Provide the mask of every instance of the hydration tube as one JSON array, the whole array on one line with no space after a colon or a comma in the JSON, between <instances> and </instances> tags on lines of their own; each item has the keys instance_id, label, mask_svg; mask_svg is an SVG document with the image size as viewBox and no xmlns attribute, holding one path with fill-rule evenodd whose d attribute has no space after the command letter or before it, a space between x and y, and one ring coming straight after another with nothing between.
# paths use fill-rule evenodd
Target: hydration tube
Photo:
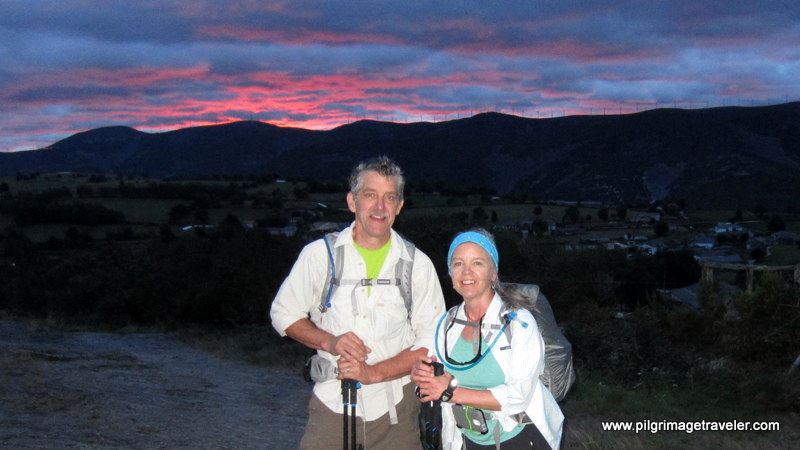
<instances>
[{"instance_id":1,"label":"hydration tube","mask_svg":"<svg viewBox=\"0 0 800 450\"><path fill-rule=\"evenodd\" d=\"M439 333L441 326L445 319L445 318L449 316L449 310L441 318L437 326L435 338L435 348L437 359L447 368L454 371L464 371L472 368L479 364L484 357L491 352L491 350L497 342L499 338L505 331L511 321L516 318L517 312L510 312L506 317L505 323L494 339L484 353L473 363L463 367L455 366L451 364L444 358L443 358L439 349ZM453 319L455 320L455 314Z\"/></svg>"}]
</instances>

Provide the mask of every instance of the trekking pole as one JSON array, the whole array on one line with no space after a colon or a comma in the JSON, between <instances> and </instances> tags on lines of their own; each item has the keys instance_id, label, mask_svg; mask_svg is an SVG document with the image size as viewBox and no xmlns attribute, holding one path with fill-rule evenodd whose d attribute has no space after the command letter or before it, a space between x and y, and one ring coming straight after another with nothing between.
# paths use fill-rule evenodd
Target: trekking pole
<instances>
[{"instance_id":1,"label":"trekking pole","mask_svg":"<svg viewBox=\"0 0 800 450\"><path fill-rule=\"evenodd\" d=\"M432 450L439 450L441 442L440 437L442 423L441 410L441 401L435 400L430 402L430 409L429 407L430 415L429 419L430 421L430 426L428 430L429 435L428 442ZM434 376L440 376L444 374L444 368L443 364L437 362L432 364L434 369Z\"/></svg>"},{"instance_id":2,"label":"trekking pole","mask_svg":"<svg viewBox=\"0 0 800 450\"><path fill-rule=\"evenodd\" d=\"M421 405L420 418L421 419L420 428L423 450L440 450L441 438L440 439L442 423L441 408L441 400L432 400ZM434 376L440 376L444 374L444 367L442 363L436 362L431 363L425 363L433 367L434 372ZM418 398L424 397L416 387L416 394Z\"/></svg>"},{"instance_id":3,"label":"trekking pole","mask_svg":"<svg viewBox=\"0 0 800 450\"><path fill-rule=\"evenodd\" d=\"M356 432L357 428L356 421L357 389L361 386L356 380L348 379L343 379L341 382L343 403L343 450L356 450L357 446L356 439ZM348 419L348 405L350 406L349 415Z\"/></svg>"},{"instance_id":4,"label":"trekking pole","mask_svg":"<svg viewBox=\"0 0 800 450\"><path fill-rule=\"evenodd\" d=\"M342 397L343 403L343 450L348 450L349 446L349 431L348 427L349 423L348 414L348 408L350 395L349 390L349 380L343 379L341 382Z\"/></svg>"},{"instance_id":5,"label":"trekking pole","mask_svg":"<svg viewBox=\"0 0 800 450\"><path fill-rule=\"evenodd\" d=\"M356 423L356 415L357 393L357 382L353 380L348 380L351 382L350 389L350 397L351 419L351 438L352 436L351 449L356 450L356 433L357 428Z\"/></svg>"}]
</instances>

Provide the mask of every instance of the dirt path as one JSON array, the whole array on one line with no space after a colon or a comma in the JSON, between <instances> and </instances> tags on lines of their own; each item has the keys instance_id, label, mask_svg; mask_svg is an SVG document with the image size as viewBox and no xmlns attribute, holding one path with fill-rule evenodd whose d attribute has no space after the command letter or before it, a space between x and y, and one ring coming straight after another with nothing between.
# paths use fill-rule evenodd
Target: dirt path
<instances>
[{"instance_id":1,"label":"dirt path","mask_svg":"<svg viewBox=\"0 0 800 450\"><path fill-rule=\"evenodd\" d=\"M295 449L303 432L310 386L295 372L250 366L219 358L164 334L63 333L34 331L22 323L0 320L0 449L236 449ZM782 428L780 432L737 434L725 433L663 433L662 447L727 448L796 448L800 438L797 413L779 417ZM565 434L564 449L605 448L647 449L653 436L603 432L599 424L608 418L572 416Z\"/></svg>"},{"instance_id":2,"label":"dirt path","mask_svg":"<svg viewBox=\"0 0 800 450\"><path fill-rule=\"evenodd\" d=\"M218 358L163 334L58 333L33 331L25 324L0 320L0 447L20 449L35 448L101 448L285 449L296 448L305 424L306 408L310 387L297 374L281 370L253 367Z\"/></svg>"}]
</instances>

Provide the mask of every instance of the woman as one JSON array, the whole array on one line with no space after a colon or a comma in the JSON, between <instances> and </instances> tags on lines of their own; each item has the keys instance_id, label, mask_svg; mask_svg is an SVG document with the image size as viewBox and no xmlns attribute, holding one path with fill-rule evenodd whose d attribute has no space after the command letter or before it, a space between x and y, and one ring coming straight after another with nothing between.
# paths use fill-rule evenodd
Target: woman
<instances>
[{"instance_id":1,"label":"woman","mask_svg":"<svg viewBox=\"0 0 800 450\"><path fill-rule=\"evenodd\" d=\"M539 379L544 367L544 344L534 318L526 307L527 299L509 287L508 293L501 288L498 277L499 257L492 235L483 229L459 234L451 244L448 255L448 269L455 289L463 298L463 302L444 315L439 323L431 355L420 359L412 368L412 379L418 386L418 394L423 402L441 400L442 416L442 441L444 449L476 448L501 449L559 448L564 417L554 398ZM437 361L444 365L444 375L435 376L433 366Z\"/></svg>"}]
</instances>

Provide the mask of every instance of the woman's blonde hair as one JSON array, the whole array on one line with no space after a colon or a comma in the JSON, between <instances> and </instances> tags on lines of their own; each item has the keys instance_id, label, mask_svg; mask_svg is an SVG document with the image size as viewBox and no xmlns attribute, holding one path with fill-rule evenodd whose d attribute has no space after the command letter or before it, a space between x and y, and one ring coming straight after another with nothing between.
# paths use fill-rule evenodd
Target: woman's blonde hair
<instances>
[{"instance_id":1,"label":"woman's blonde hair","mask_svg":"<svg viewBox=\"0 0 800 450\"><path fill-rule=\"evenodd\" d=\"M492 284L492 288L500 297L507 308L512 310L521 309L529 309L532 300L526 296L518 289L516 284L501 284L499 270L496 277ZM480 234L490 240L492 244L496 247L496 243L494 235L486 229L479 227L468 230Z\"/></svg>"}]
</instances>

